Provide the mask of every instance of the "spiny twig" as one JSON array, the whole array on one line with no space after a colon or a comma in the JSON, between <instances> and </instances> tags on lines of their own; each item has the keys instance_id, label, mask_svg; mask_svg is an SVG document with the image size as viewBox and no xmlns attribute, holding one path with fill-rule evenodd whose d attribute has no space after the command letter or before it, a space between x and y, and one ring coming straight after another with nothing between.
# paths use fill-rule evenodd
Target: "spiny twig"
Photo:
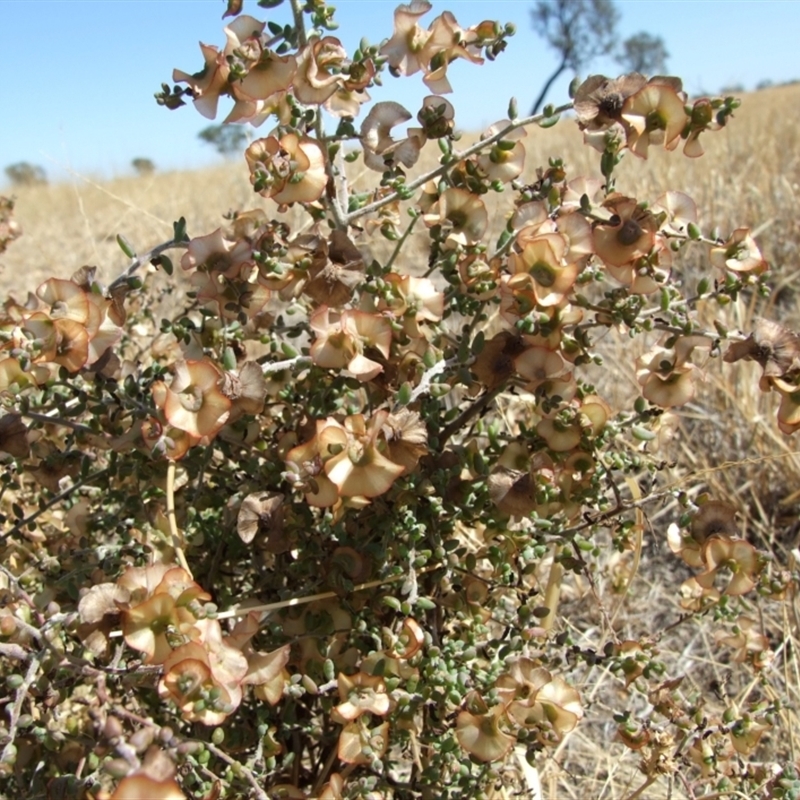
<instances>
[{"instance_id":1,"label":"spiny twig","mask_svg":"<svg viewBox=\"0 0 800 800\"><path fill-rule=\"evenodd\" d=\"M188 248L188 241L178 241L173 239L154 247L142 255L137 255L123 273L114 280L109 286L107 291L111 293L122 286L145 264L150 262L159 256L167 250L173 248Z\"/></svg>"},{"instance_id":2,"label":"spiny twig","mask_svg":"<svg viewBox=\"0 0 800 800\"><path fill-rule=\"evenodd\" d=\"M400 199L407 193L413 191L422 186L430 180L443 175L457 163L478 153L495 143L502 140L511 133L520 128L540 122L545 119L570 110L573 106L571 102L554 109L551 115L538 114L513 121L491 136L480 140L464 150L454 152L448 162L420 176L409 183L403 185L403 194L399 191L393 192L380 199L355 210L346 215L344 221L350 225L354 220L378 210Z\"/></svg>"},{"instance_id":3,"label":"spiny twig","mask_svg":"<svg viewBox=\"0 0 800 800\"><path fill-rule=\"evenodd\" d=\"M87 476L69 487L49 500L41 507L34 512L18 522L10 529L0 534L0 539L7 538L22 531L28 524L34 521L45 512L81 488L90 484L98 478L103 476L109 472L109 468L104 468Z\"/></svg>"}]
</instances>

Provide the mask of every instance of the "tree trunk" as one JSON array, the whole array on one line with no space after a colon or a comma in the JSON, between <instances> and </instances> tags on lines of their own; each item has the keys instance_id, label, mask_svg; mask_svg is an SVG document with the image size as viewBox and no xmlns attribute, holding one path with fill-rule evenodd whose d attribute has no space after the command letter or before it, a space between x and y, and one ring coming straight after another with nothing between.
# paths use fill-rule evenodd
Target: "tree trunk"
<instances>
[{"instance_id":1,"label":"tree trunk","mask_svg":"<svg viewBox=\"0 0 800 800\"><path fill-rule=\"evenodd\" d=\"M532 106L531 115L536 114L542 106L549 90L555 81L565 70L567 66L566 58L565 60L564 58L559 66L551 75L544 84L538 97Z\"/></svg>"}]
</instances>

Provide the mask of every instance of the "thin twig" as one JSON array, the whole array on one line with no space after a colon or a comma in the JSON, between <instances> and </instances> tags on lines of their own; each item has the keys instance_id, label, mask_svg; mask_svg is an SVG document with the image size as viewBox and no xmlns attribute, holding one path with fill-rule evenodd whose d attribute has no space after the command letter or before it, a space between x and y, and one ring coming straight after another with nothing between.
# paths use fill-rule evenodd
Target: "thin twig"
<instances>
[{"instance_id":1,"label":"thin twig","mask_svg":"<svg viewBox=\"0 0 800 800\"><path fill-rule=\"evenodd\" d=\"M322 593L256 606L241 607L235 606L217 615L216 619L223 619L244 616L253 612L264 613L309 603L319 600L330 599L339 597L338 592L330 591ZM352 589L353 593L388 584L406 580L408 576L404 573L399 575L388 578L376 580L357 585ZM437 570L445 565L435 564L417 570L417 575Z\"/></svg>"},{"instance_id":2,"label":"thin twig","mask_svg":"<svg viewBox=\"0 0 800 800\"><path fill-rule=\"evenodd\" d=\"M214 755L236 770L241 770L241 774L245 777L252 787L258 800L269 800L268 796L258 783L252 771L207 740L182 739L185 743L196 742L200 744ZM151 728L161 727L151 719L142 716L129 711L121 706L115 706L110 709L110 713L115 716Z\"/></svg>"},{"instance_id":3,"label":"thin twig","mask_svg":"<svg viewBox=\"0 0 800 800\"><path fill-rule=\"evenodd\" d=\"M331 747L330 752L319 770L314 784L312 788L312 797L317 796L321 790L323 785L329 774L338 756L338 747Z\"/></svg>"},{"instance_id":4,"label":"thin twig","mask_svg":"<svg viewBox=\"0 0 800 800\"><path fill-rule=\"evenodd\" d=\"M0 642L0 656L4 658L14 659L23 661L28 659L29 653L20 644Z\"/></svg>"},{"instance_id":5,"label":"thin twig","mask_svg":"<svg viewBox=\"0 0 800 800\"><path fill-rule=\"evenodd\" d=\"M179 531L177 524L175 508L175 484L176 462L170 458L168 465L166 486L167 516L173 545L179 563L193 581L193 576L185 556L183 536Z\"/></svg>"},{"instance_id":6,"label":"thin twig","mask_svg":"<svg viewBox=\"0 0 800 800\"><path fill-rule=\"evenodd\" d=\"M348 226L345 216L345 210L349 199L347 195L346 182L342 171L338 171L331 158L329 149L327 147L324 156L324 168L327 176L334 189L333 195L327 198L327 203L333 217L336 229L346 231ZM315 132L319 141L323 139L325 134L321 114L321 109L316 111Z\"/></svg>"},{"instance_id":7,"label":"thin twig","mask_svg":"<svg viewBox=\"0 0 800 800\"><path fill-rule=\"evenodd\" d=\"M403 246L416 225L417 221L421 218L422 214L416 212L412 217L406 229L397 241L393 251L383 268L384 273L389 273Z\"/></svg>"},{"instance_id":8,"label":"thin twig","mask_svg":"<svg viewBox=\"0 0 800 800\"><path fill-rule=\"evenodd\" d=\"M334 189L333 196L328 199L328 206L337 229L347 231L348 221L345 214L349 200L347 193L346 180L343 168L337 176L337 169L329 155L329 151L327 145L323 164L326 174ZM295 28L297 32L300 49L307 47L308 41L303 14L303 6L300 0L291 0L291 5ZM314 123L317 140L323 145L326 138L320 107L316 113L316 118Z\"/></svg>"},{"instance_id":9,"label":"thin twig","mask_svg":"<svg viewBox=\"0 0 800 800\"><path fill-rule=\"evenodd\" d=\"M31 411L19 412L21 416L42 423L66 427L78 432L102 436L102 434L85 425L60 417L52 415L54 413L43 414Z\"/></svg>"},{"instance_id":10,"label":"thin twig","mask_svg":"<svg viewBox=\"0 0 800 800\"><path fill-rule=\"evenodd\" d=\"M418 384L411 393L408 403L410 404L429 391L434 377L447 369L460 363L458 359L452 359L439 361L423 373Z\"/></svg>"},{"instance_id":11,"label":"thin twig","mask_svg":"<svg viewBox=\"0 0 800 800\"><path fill-rule=\"evenodd\" d=\"M587 516L586 521L559 531L560 537L567 538L574 534L608 521L625 512L643 507L650 503L671 497L677 488L693 481L698 481L707 475L746 464L755 464L800 455L800 451L790 451L786 453L768 455L760 457L747 458L735 461L727 461L719 465L690 473L679 478L669 484L661 490L635 501L625 501L606 511Z\"/></svg>"},{"instance_id":12,"label":"thin twig","mask_svg":"<svg viewBox=\"0 0 800 800\"><path fill-rule=\"evenodd\" d=\"M22 707L30 687L36 678L40 664L40 657L32 654L30 663L24 679L16 691L15 700L9 715L9 722L7 735L8 740L0 757L0 763L13 763L11 756L11 748L15 746L14 742Z\"/></svg>"},{"instance_id":13,"label":"thin twig","mask_svg":"<svg viewBox=\"0 0 800 800\"><path fill-rule=\"evenodd\" d=\"M14 586L15 594L29 607L33 619L41 626L47 623L44 616L37 606L33 599L22 586L20 582L19 577L12 572L4 565L0 562L0 573L6 576L10 584ZM24 627L34 637L38 642L40 639L40 634L39 629L26 623L22 618L15 618L15 624Z\"/></svg>"},{"instance_id":14,"label":"thin twig","mask_svg":"<svg viewBox=\"0 0 800 800\"><path fill-rule=\"evenodd\" d=\"M258 800L269 800L268 795L261 786L252 771L243 764L229 756L229 755L209 741L204 741L203 744L212 754L232 767L245 778L252 788Z\"/></svg>"},{"instance_id":15,"label":"thin twig","mask_svg":"<svg viewBox=\"0 0 800 800\"><path fill-rule=\"evenodd\" d=\"M634 800L642 795L643 792L657 780L659 776L657 774L649 776L641 786L632 793L626 796L625 800Z\"/></svg>"},{"instance_id":16,"label":"thin twig","mask_svg":"<svg viewBox=\"0 0 800 800\"><path fill-rule=\"evenodd\" d=\"M303 18L303 4L298 0L291 0L291 6L294 20L295 28L297 32L300 49L305 47L308 43L308 40L305 27L305 22Z\"/></svg>"},{"instance_id":17,"label":"thin twig","mask_svg":"<svg viewBox=\"0 0 800 800\"><path fill-rule=\"evenodd\" d=\"M407 602L412 606L416 604L419 598L419 586L417 578L417 574L414 565L416 558L416 550L413 546L408 553L408 574L405 586L403 588L407 590Z\"/></svg>"},{"instance_id":18,"label":"thin twig","mask_svg":"<svg viewBox=\"0 0 800 800\"><path fill-rule=\"evenodd\" d=\"M104 468L83 478L49 500L41 507L27 517L19 521L9 530L0 534L0 539L4 539L22 531L25 527L51 508L68 497L74 492L88 485L96 479L103 476L109 472L109 468Z\"/></svg>"},{"instance_id":19,"label":"thin twig","mask_svg":"<svg viewBox=\"0 0 800 800\"><path fill-rule=\"evenodd\" d=\"M605 606L602 601L595 581L591 571L583 558L582 554L574 539L572 545L577 559L582 565L583 569L581 574L585 577L588 583L596 605L605 623L610 635L615 643L619 643L619 636L614 628L612 619L611 619Z\"/></svg>"},{"instance_id":20,"label":"thin twig","mask_svg":"<svg viewBox=\"0 0 800 800\"><path fill-rule=\"evenodd\" d=\"M216 615L215 619L219 620L246 616L252 613L268 613L285 608L299 606L321 600L333 599L341 597L337 592L330 591L307 596L292 598L288 600L254 606L246 606L236 605L227 610ZM355 593L360 591L406 580L409 576L404 573L391 577L372 581L356 585L351 592ZM446 566L445 564L435 564L416 570L417 575L431 572ZM109 638L122 638L122 631L116 630L109 633Z\"/></svg>"},{"instance_id":21,"label":"thin twig","mask_svg":"<svg viewBox=\"0 0 800 800\"><path fill-rule=\"evenodd\" d=\"M138 271L140 267L157 257L167 250L173 248L184 248L188 247L188 242L180 242L173 239L156 246L142 255L137 255L123 273L114 280L108 288L109 294L124 284Z\"/></svg>"},{"instance_id":22,"label":"thin twig","mask_svg":"<svg viewBox=\"0 0 800 800\"><path fill-rule=\"evenodd\" d=\"M312 362L310 356L300 355L287 360L276 362L268 362L261 365L263 374L269 374L283 371L298 366L309 366Z\"/></svg>"},{"instance_id":23,"label":"thin twig","mask_svg":"<svg viewBox=\"0 0 800 800\"><path fill-rule=\"evenodd\" d=\"M192 497L192 504L196 505L203 487L204 483L205 474L209 464L214 454L214 448L209 446L205 448L203 456L197 476L194 491Z\"/></svg>"},{"instance_id":24,"label":"thin twig","mask_svg":"<svg viewBox=\"0 0 800 800\"><path fill-rule=\"evenodd\" d=\"M543 600L544 605L548 610L547 615L542 618L540 624L547 631L551 630L555 621L557 614L563 577L565 571L563 566L557 559L557 554L558 546L553 544L552 562L549 573Z\"/></svg>"},{"instance_id":25,"label":"thin twig","mask_svg":"<svg viewBox=\"0 0 800 800\"><path fill-rule=\"evenodd\" d=\"M448 162L403 185L403 194L410 192L420 187L432 179L443 175L457 163L479 152L497 142L519 128L538 123L549 116L554 116L569 110L573 107L571 102L555 108L552 115L537 114L513 121L493 135L479 141L462 151L455 151ZM354 220L378 210L402 198L401 192L395 191L378 200L366 205L347 214L344 221L349 225Z\"/></svg>"},{"instance_id":26,"label":"thin twig","mask_svg":"<svg viewBox=\"0 0 800 800\"><path fill-rule=\"evenodd\" d=\"M501 384L493 389L487 391L472 404L465 409L455 420L445 427L439 437L439 446L442 447L452 435L462 428L471 418L485 409L493 399L505 389L505 384Z\"/></svg>"}]
</instances>

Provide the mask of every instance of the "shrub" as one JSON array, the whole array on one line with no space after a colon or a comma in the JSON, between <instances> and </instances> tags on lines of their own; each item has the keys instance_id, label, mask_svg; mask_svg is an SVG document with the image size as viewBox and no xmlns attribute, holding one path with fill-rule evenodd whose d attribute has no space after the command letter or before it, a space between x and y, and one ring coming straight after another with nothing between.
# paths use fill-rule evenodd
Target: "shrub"
<instances>
[{"instance_id":1,"label":"shrub","mask_svg":"<svg viewBox=\"0 0 800 800\"><path fill-rule=\"evenodd\" d=\"M515 107L473 144L459 144L446 70L456 57L478 64L502 53L513 30L488 20L464 29L447 11L422 28L426 2L396 8L393 36L348 55L333 30L333 8L291 0L292 23L260 23L231 0L224 49L201 44L205 67L193 74L176 71L159 102L173 109L186 97L213 119L220 96L232 96L231 122L278 122L243 153L258 200L213 232L190 236L180 218L170 240L141 253L119 235L131 265L106 287L91 268L44 282L28 302L5 301L0 382L5 413L1 419L4 607L0 612L4 677L10 692L0 768L9 785L32 796L88 790L94 798L269 797L489 797L497 783L532 797L537 771L592 717L641 760L638 795L678 779L692 798L706 793L779 798L796 780L787 745L775 735L789 719L776 646L761 631L753 603L780 603L794 591L796 576L743 537L731 498L700 496L669 475L669 440L677 409L692 401L709 359L750 360L761 366L760 388L778 396L777 425L787 435L800 428L800 338L766 318L739 334L723 324L725 308L765 293L768 267L749 229L704 232L693 199L671 187L648 201L615 191L618 163L665 147L676 158L702 156L702 139L726 125L739 104L733 97L687 101L678 77L589 77L566 103L523 119ZM661 526L682 576L675 581L676 619L628 637L614 623L654 524ZM713 617L717 642L750 689L736 696L700 689L658 647L669 631ZM556 155L524 180L526 128L551 128L570 110L599 158L599 176L575 176ZM413 115L397 102L381 100L356 124L361 105L386 71L421 76L431 91L404 136L393 131ZM614 334L627 341L637 393L613 409L600 346ZM588 644L576 628L568 597L578 583L590 587L598 629ZM368 189L348 190L347 164L359 159L375 174ZM680 265L701 250L707 274L682 281ZM615 683L608 702L593 702L594 670ZM413 171L432 139L441 153L435 169ZM650 521L650 508L673 501L670 523ZM504 224L493 232L488 207L505 201ZM611 551L618 570L601 577L598 563ZM325 131L321 108L339 117L335 131Z\"/></svg>"},{"instance_id":2,"label":"shrub","mask_svg":"<svg viewBox=\"0 0 800 800\"><path fill-rule=\"evenodd\" d=\"M242 128L222 125L214 125L206 127L198 133L198 137L204 142L214 147L217 152L227 158L241 153L242 148L247 143L247 138L246 134Z\"/></svg>"},{"instance_id":3,"label":"shrub","mask_svg":"<svg viewBox=\"0 0 800 800\"><path fill-rule=\"evenodd\" d=\"M149 175L155 172L156 166L152 160L147 158L138 157L131 160L131 166L138 175L143 176Z\"/></svg>"},{"instance_id":4,"label":"shrub","mask_svg":"<svg viewBox=\"0 0 800 800\"><path fill-rule=\"evenodd\" d=\"M22 229L18 222L13 218L14 200L0 195L0 254L4 252L10 243L22 234Z\"/></svg>"},{"instance_id":5,"label":"shrub","mask_svg":"<svg viewBox=\"0 0 800 800\"><path fill-rule=\"evenodd\" d=\"M47 180L45 171L41 166L22 161L9 165L4 170L7 177L13 185L18 186L39 185L46 184Z\"/></svg>"}]
</instances>

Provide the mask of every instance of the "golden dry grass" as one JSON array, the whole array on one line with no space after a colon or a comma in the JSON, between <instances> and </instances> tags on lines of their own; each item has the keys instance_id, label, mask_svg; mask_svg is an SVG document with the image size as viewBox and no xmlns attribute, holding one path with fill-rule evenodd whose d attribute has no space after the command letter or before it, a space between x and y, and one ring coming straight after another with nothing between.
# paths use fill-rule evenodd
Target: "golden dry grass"
<instances>
[{"instance_id":1,"label":"golden dry grass","mask_svg":"<svg viewBox=\"0 0 800 800\"><path fill-rule=\"evenodd\" d=\"M190 235L199 235L215 229L226 211L266 204L252 193L242 159L200 171L162 173L97 182L76 174L70 181L51 186L16 187L16 215L25 233L0 259L0 289L30 290L49 275L66 276L84 264L96 264L107 279L123 268L127 260L114 241L119 232L142 250L169 238L173 219L185 215ZM620 166L618 190L652 201L666 186L683 190L695 198L706 226L719 225L723 231L741 223L763 231L760 241L780 280L790 291L795 286L793 274L800 263L800 221L793 211L800 196L800 84L766 90L745 97L743 106L727 129L704 137L708 152L701 160L690 160L673 153L654 152L647 163L629 156ZM583 146L577 127L566 119L553 130L532 130L525 142L529 175L552 155L565 158L570 176L597 174L598 154ZM435 144L428 144L420 167L428 167L439 154ZM363 166L356 162L351 181L357 187L365 182ZM498 205L494 206L496 230L503 224ZM423 241L426 235L421 230L416 235Z\"/></svg>"},{"instance_id":2,"label":"golden dry grass","mask_svg":"<svg viewBox=\"0 0 800 800\"><path fill-rule=\"evenodd\" d=\"M774 292L767 300L744 297L721 313L716 306L703 311L708 324L715 317L728 327L746 329L753 314L767 315L799 329L800 317L796 295L800 259L800 84L750 94L728 129L704 137L708 153L701 160L688 160L679 153L656 153L646 163L628 156L619 169L619 190L652 201L666 188L684 190L698 202L704 231L718 225L724 235L740 224L756 229L764 253L772 263ZM126 178L95 184L78 176L68 184L17 189L17 215L25 233L0 259L0 288L25 293L51 274L66 277L83 264L96 264L106 282L123 270L127 261L114 240L122 232L140 251L170 238L174 218L185 215L190 235L202 235L221 225L224 212L256 206L263 202L252 194L243 161L201 171ZM708 365L707 380L695 401L682 410L683 430L675 453L676 465L660 477L663 484L680 478L693 497L703 490L738 505L747 535L761 550L771 553L776 567L793 568L798 544L800 497L800 462L796 440L779 433L774 418L774 400L757 391L757 370L749 364L724 365L717 358ZM547 762L542 774L545 798L630 798L645 779L637 768L639 757L615 741L611 710L625 704L618 681L598 666L582 670L580 688L587 703L587 718ZM710 621L700 619L676 627L658 643L670 675L686 675L683 690L709 696L709 714L719 705L709 688L712 681L725 686L729 697L741 702L755 693L783 695L800 705L800 668L796 655L800 640L796 607L793 598L785 605L749 601L779 656L764 683L730 681L730 654L713 644ZM686 575L676 558L665 553L665 528L677 512L673 506L649 509L641 563L628 591L607 612L621 638L639 638L675 622L679 616L677 589ZM526 140L529 169L555 155L565 158L570 176L596 172L597 155L583 146L575 126L566 121L550 131L534 130ZM577 579L565 585L561 610L580 646L600 649L609 640L608 619L595 600L593 589ZM610 338L604 345L606 384L615 384L619 404L634 387L631 353L624 340ZM788 708L773 733L765 739L765 759L799 757L800 719ZM615 555L610 549L598 562L596 581L599 594L606 597L614 575L631 568L633 554ZM690 798L681 782L662 779L639 795L648 798ZM710 271L701 247L695 248L683 269L687 284ZM399 268L410 267L423 251L425 232L419 229ZM499 231L504 222L499 205L493 206L493 225ZM392 245L381 241L374 246L378 256ZM428 145L429 165L436 156L436 145Z\"/></svg>"}]
</instances>

